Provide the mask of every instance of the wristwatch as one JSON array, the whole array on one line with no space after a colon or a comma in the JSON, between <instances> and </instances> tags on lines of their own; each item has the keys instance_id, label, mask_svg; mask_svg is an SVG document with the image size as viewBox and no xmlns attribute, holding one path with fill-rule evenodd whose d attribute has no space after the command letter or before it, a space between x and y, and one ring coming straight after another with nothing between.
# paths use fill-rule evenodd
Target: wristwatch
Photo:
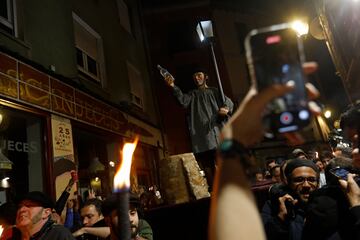
<instances>
[{"instance_id":1,"label":"wristwatch","mask_svg":"<svg viewBox=\"0 0 360 240\"><path fill-rule=\"evenodd\" d=\"M240 158L243 165L245 166L249 166L250 164L249 157L250 159L251 154L249 150L240 143L237 141L233 139L224 139L219 146L219 153L222 159L226 160L228 158Z\"/></svg>"}]
</instances>

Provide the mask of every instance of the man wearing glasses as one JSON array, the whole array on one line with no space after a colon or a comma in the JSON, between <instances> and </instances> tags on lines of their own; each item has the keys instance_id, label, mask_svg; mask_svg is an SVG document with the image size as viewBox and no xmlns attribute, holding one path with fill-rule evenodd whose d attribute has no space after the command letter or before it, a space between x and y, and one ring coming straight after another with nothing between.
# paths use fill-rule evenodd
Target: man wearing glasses
<instances>
[{"instance_id":1,"label":"man wearing glasses","mask_svg":"<svg viewBox=\"0 0 360 240\"><path fill-rule=\"evenodd\" d=\"M265 228L266 235L268 240L275 239L301 239L301 236L304 224L305 214L305 209L309 199L310 194L318 188L319 176L319 171L315 163L311 161L302 159L292 159L287 164L285 171L287 181L282 189L281 193L278 195L274 201L268 201L265 205L261 213Z\"/></svg>"}]
</instances>

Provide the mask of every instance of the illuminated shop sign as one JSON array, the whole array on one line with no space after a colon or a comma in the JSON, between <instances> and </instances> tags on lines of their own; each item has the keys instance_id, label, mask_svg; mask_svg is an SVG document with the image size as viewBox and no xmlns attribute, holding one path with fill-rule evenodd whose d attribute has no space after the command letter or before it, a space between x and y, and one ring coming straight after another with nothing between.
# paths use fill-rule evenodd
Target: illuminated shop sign
<instances>
[{"instance_id":1,"label":"illuminated shop sign","mask_svg":"<svg viewBox=\"0 0 360 240\"><path fill-rule=\"evenodd\" d=\"M5 140L0 141L0 148L3 149L10 151L18 152L22 152L29 153L27 152L34 153L38 151L38 144L36 141L24 142L13 140L9 140L5 139Z\"/></svg>"}]
</instances>

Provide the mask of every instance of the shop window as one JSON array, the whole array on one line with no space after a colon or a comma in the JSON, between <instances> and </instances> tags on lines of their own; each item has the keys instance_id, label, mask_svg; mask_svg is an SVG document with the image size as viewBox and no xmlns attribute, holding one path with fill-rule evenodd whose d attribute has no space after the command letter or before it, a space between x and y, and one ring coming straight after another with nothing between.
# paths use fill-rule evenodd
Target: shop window
<instances>
[{"instance_id":1,"label":"shop window","mask_svg":"<svg viewBox=\"0 0 360 240\"><path fill-rule=\"evenodd\" d=\"M79 192L83 198L86 198L87 193L90 188L95 189L96 194L106 198L113 190L113 181L115 173L118 169L121 157L120 152L121 148L123 147L124 141L121 137L114 136L100 131L95 133L79 127L73 127L74 149L75 157L78 168L79 184ZM157 148L138 143L134 154L130 179L131 181L131 190L137 193L140 193L140 188L147 189L157 184L156 178Z\"/></svg>"},{"instance_id":2,"label":"shop window","mask_svg":"<svg viewBox=\"0 0 360 240\"><path fill-rule=\"evenodd\" d=\"M144 88L142 76L139 70L134 66L131 63L127 62L127 66L129 81L130 85L131 103L142 109L144 108Z\"/></svg>"},{"instance_id":3,"label":"shop window","mask_svg":"<svg viewBox=\"0 0 360 240\"><path fill-rule=\"evenodd\" d=\"M16 31L15 21L16 17L15 10L15 1L13 0L4 0L0 1L0 25L1 29L12 35L15 35Z\"/></svg>"},{"instance_id":4,"label":"shop window","mask_svg":"<svg viewBox=\"0 0 360 240\"><path fill-rule=\"evenodd\" d=\"M5 108L1 108L0 111L1 115L0 120L0 181L0 202L2 203L6 201L14 200L14 197L21 195L30 191L44 191L43 180L43 172L44 148L43 135L44 123L42 119L30 114Z\"/></svg>"},{"instance_id":5,"label":"shop window","mask_svg":"<svg viewBox=\"0 0 360 240\"><path fill-rule=\"evenodd\" d=\"M134 154L133 166L133 170L136 176L136 184L135 188L144 187L147 189L152 186L158 185L156 177L157 175L156 169L157 169L158 158L156 153L157 149L148 145L142 144L138 144Z\"/></svg>"},{"instance_id":6,"label":"shop window","mask_svg":"<svg viewBox=\"0 0 360 240\"><path fill-rule=\"evenodd\" d=\"M75 40L76 56L77 61L77 65L80 75L88 79L101 84L104 79L104 62L102 40L101 36L95 31L79 17L73 13L73 20Z\"/></svg>"},{"instance_id":7,"label":"shop window","mask_svg":"<svg viewBox=\"0 0 360 240\"><path fill-rule=\"evenodd\" d=\"M117 158L112 156L112 150L108 150L108 146L113 144L115 140L108 136L91 132L85 129L80 129L74 126L73 130L74 148L75 159L78 168L79 186L79 192L83 198L85 198L90 188L95 191L96 195L106 197L112 192L111 182L112 184L111 167L109 161Z\"/></svg>"}]
</instances>

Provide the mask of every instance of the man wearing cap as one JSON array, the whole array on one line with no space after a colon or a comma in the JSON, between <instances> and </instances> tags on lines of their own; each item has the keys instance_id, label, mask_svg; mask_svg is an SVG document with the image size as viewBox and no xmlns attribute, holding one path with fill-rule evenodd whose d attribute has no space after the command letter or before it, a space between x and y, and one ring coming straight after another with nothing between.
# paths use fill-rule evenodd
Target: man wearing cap
<instances>
[{"instance_id":1,"label":"man wearing cap","mask_svg":"<svg viewBox=\"0 0 360 240\"><path fill-rule=\"evenodd\" d=\"M303 159L292 159L287 164L285 171L287 182L280 193L276 198L272 197L272 201L268 201L265 205L262 211L262 216L265 228L266 235L268 240L275 239L301 239L305 218L305 210L311 193L318 188L319 176L319 171L315 163L311 161Z\"/></svg>"},{"instance_id":2,"label":"man wearing cap","mask_svg":"<svg viewBox=\"0 0 360 240\"><path fill-rule=\"evenodd\" d=\"M308 159L309 159L307 153L306 155L305 151L299 148L295 149L292 152L293 158Z\"/></svg>"},{"instance_id":3,"label":"man wearing cap","mask_svg":"<svg viewBox=\"0 0 360 240\"><path fill-rule=\"evenodd\" d=\"M131 193L129 197L129 216L131 231L131 240L153 240L153 233L151 227L147 221L139 217L140 203L139 198L135 194ZM103 203L102 208L103 213L106 222L110 228L111 233L108 239L111 240L118 240L119 238L118 222L117 211L118 201L117 196L113 194L106 199Z\"/></svg>"},{"instance_id":4,"label":"man wearing cap","mask_svg":"<svg viewBox=\"0 0 360 240\"><path fill-rule=\"evenodd\" d=\"M173 94L181 105L185 108L189 110L188 123L192 145L192 149L197 161L202 169L204 170L209 186L212 186L212 183L215 170L215 163L216 149L219 143L219 136L223 121L227 115L232 113L233 107L232 101L227 97L225 97L225 102L221 103L221 98L218 89L207 86L208 75L202 69L197 69L192 76L197 88L186 94L183 93L180 88L174 84L174 78L168 75L164 77L167 85L173 88Z\"/></svg>"},{"instance_id":5,"label":"man wearing cap","mask_svg":"<svg viewBox=\"0 0 360 240\"><path fill-rule=\"evenodd\" d=\"M37 191L34 191L27 194L20 202L18 206L17 214L16 219L16 227L20 230L21 234L21 239L24 240L30 239L35 240L39 239L44 240L73 240L73 237L68 229L61 225L56 225L51 219L51 214L54 207L54 203L48 196L41 192Z\"/></svg>"}]
</instances>

